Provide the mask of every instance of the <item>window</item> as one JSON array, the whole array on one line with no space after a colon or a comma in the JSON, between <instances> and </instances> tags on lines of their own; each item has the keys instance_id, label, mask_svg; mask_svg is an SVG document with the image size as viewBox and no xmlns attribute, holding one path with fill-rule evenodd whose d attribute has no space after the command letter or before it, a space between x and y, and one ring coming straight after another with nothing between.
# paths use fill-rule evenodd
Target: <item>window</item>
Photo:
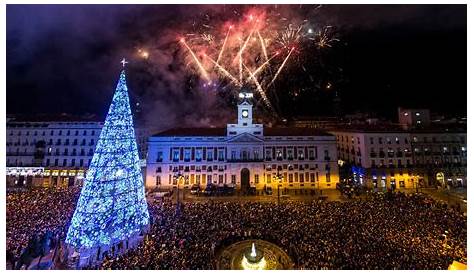
<instances>
[{"instance_id":1,"label":"window","mask_svg":"<svg viewBox=\"0 0 474 274\"><path fill-rule=\"evenodd\" d=\"M236 160L236 151L231 151L231 160Z\"/></svg>"},{"instance_id":2,"label":"window","mask_svg":"<svg viewBox=\"0 0 474 274\"><path fill-rule=\"evenodd\" d=\"M157 156L157 162L162 162L163 160L163 152L162 151L158 151Z\"/></svg>"},{"instance_id":3,"label":"window","mask_svg":"<svg viewBox=\"0 0 474 274\"><path fill-rule=\"evenodd\" d=\"M330 174L328 173L326 173L326 182L330 182L331 181L330 178Z\"/></svg>"},{"instance_id":4,"label":"window","mask_svg":"<svg viewBox=\"0 0 474 274\"><path fill-rule=\"evenodd\" d=\"M55 159L55 163L54 166L58 166L58 159Z\"/></svg>"},{"instance_id":5,"label":"window","mask_svg":"<svg viewBox=\"0 0 474 274\"><path fill-rule=\"evenodd\" d=\"M75 159L72 159L71 162L71 167L74 167L75 165Z\"/></svg>"},{"instance_id":6,"label":"window","mask_svg":"<svg viewBox=\"0 0 474 274\"><path fill-rule=\"evenodd\" d=\"M315 174L314 173L310 173L310 182L314 183L315 181Z\"/></svg>"},{"instance_id":7,"label":"window","mask_svg":"<svg viewBox=\"0 0 474 274\"><path fill-rule=\"evenodd\" d=\"M84 160L82 159L80 159L80 167L83 167L84 163Z\"/></svg>"},{"instance_id":8,"label":"window","mask_svg":"<svg viewBox=\"0 0 474 274\"><path fill-rule=\"evenodd\" d=\"M201 180L201 175L200 174L196 174L196 184L199 185L201 181L200 178Z\"/></svg>"},{"instance_id":9,"label":"window","mask_svg":"<svg viewBox=\"0 0 474 274\"><path fill-rule=\"evenodd\" d=\"M91 131L91 135L94 136L95 135L95 131Z\"/></svg>"},{"instance_id":10,"label":"window","mask_svg":"<svg viewBox=\"0 0 474 274\"><path fill-rule=\"evenodd\" d=\"M361 138L357 137L357 143L360 144L360 139Z\"/></svg>"},{"instance_id":11,"label":"window","mask_svg":"<svg viewBox=\"0 0 474 274\"><path fill-rule=\"evenodd\" d=\"M190 150L185 150L184 155L184 161L190 161L190 156L191 154Z\"/></svg>"},{"instance_id":12,"label":"window","mask_svg":"<svg viewBox=\"0 0 474 274\"><path fill-rule=\"evenodd\" d=\"M288 159L293 159L293 149L289 149L288 151L287 149L287 155L288 153L287 157L288 155Z\"/></svg>"},{"instance_id":13,"label":"window","mask_svg":"<svg viewBox=\"0 0 474 274\"><path fill-rule=\"evenodd\" d=\"M67 166L67 159L63 159L63 165L61 166L65 166L63 167Z\"/></svg>"},{"instance_id":14,"label":"window","mask_svg":"<svg viewBox=\"0 0 474 274\"><path fill-rule=\"evenodd\" d=\"M201 161L202 157L202 151L199 149L196 150L195 160L197 161Z\"/></svg>"},{"instance_id":15,"label":"window","mask_svg":"<svg viewBox=\"0 0 474 274\"><path fill-rule=\"evenodd\" d=\"M289 183L293 183L293 175L294 174L290 173L288 175L288 181Z\"/></svg>"},{"instance_id":16,"label":"window","mask_svg":"<svg viewBox=\"0 0 474 274\"><path fill-rule=\"evenodd\" d=\"M271 183L271 174L267 174L266 177L266 182L267 184Z\"/></svg>"},{"instance_id":17,"label":"window","mask_svg":"<svg viewBox=\"0 0 474 274\"><path fill-rule=\"evenodd\" d=\"M224 159L224 151L220 150L219 152L218 159L219 157L219 161L223 161Z\"/></svg>"},{"instance_id":18,"label":"window","mask_svg":"<svg viewBox=\"0 0 474 274\"><path fill-rule=\"evenodd\" d=\"M156 186L162 185L161 184L161 176L156 176Z\"/></svg>"},{"instance_id":19,"label":"window","mask_svg":"<svg viewBox=\"0 0 474 274\"><path fill-rule=\"evenodd\" d=\"M372 137L370 137L370 144L374 144L374 138Z\"/></svg>"},{"instance_id":20,"label":"window","mask_svg":"<svg viewBox=\"0 0 474 274\"><path fill-rule=\"evenodd\" d=\"M257 174L254 175L255 184L258 184L259 182L259 175Z\"/></svg>"},{"instance_id":21,"label":"window","mask_svg":"<svg viewBox=\"0 0 474 274\"><path fill-rule=\"evenodd\" d=\"M213 154L212 150L208 150L207 153L207 159L208 161L212 161L213 159Z\"/></svg>"},{"instance_id":22,"label":"window","mask_svg":"<svg viewBox=\"0 0 474 274\"><path fill-rule=\"evenodd\" d=\"M173 161L178 161L179 159L179 151L178 150L174 150L173 153Z\"/></svg>"},{"instance_id":23,"label":"window","mask_svg":"<svg viewBox=\"0 0 474 274\"><path fill-rule=\"evenodd\" d=\"M259 159L259 151L258 150L254 150L254 158L255 160Z\"/></svg>"},{"instance_id":24,"label":"window","mask_svg":"<svg viewBox=\"0 0 474 274\"><path fill-rule=\"evenodd\" d=\"M379 137L379 144L382 144L383 143L382 138L383 137Z\"/></svg>"},{"instance_id":25,"label":"window","mask_svg":"<svg viewBox=\"0 0 474 274\"><path fill-rule=\"evenodd\" d=\"M234 186L236 183L236 175L231 175L231 182Z\"/></svg>"},{"instance_id":26,"label":"window","mask_svg":"<svg viewBox=\"0 0 474 274\"><path fill-rule=\"evenodd\" d=\"M302 183L304 182L304 175L305 174L301 173L299 175L299 182Z\"/></svg>"}]
</instances>

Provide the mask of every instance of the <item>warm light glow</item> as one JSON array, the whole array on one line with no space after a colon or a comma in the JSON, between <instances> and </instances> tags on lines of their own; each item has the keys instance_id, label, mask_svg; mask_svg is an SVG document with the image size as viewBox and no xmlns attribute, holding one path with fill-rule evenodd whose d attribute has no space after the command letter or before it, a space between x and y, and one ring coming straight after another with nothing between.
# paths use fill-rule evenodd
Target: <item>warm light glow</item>
<instances>
[{"instance_id":1,"label":"warm light glow","mask_svg":"<svg viewBox=\"0 0 474 274\"><path fill-rule=\"evenodd\" d=\"M263 258L257 263L252 263L247 260L245 256L244 256L242 260L242 266L244 270L264 270L266 267L266 262L265 258Z\"/></svg>"}]
</instances>

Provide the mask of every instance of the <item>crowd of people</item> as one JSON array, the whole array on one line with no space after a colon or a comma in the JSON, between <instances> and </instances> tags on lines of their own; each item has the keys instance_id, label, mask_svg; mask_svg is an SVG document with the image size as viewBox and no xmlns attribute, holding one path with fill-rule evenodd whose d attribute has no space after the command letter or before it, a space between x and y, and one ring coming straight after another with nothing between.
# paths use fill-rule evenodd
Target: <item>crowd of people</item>
<instances>
[{"instance_id":1,"label":"crowd of people","mask_svg":"<svg viewBox=\"0 0 474 274\"><path fill-rule=\"evenodd\" d=\"M467 219L461 213L422 194L407 195L400 193L381 195L365 201L333 202L314 201L310 202L286 201L279 204L273 202L227 201L211 201L181 204L179 208L170 202L149 202L150 228L143 241L138 247L116 257L107 257L96 269L214 269L216 257L221 249L234 242L246 239L263 239L277 244L291 256L295 269L446 269L454 260L467 263ZM72 215L77 193L72 192L69 198L57 197L48 201L37 201L44 194L39 193L21 197L7 197L7 247L17 250L28 241L28 237L46 229L64 231L64 226ZM30 205L29 198L37 200Z\"/></svg>"},{"instance_id":2,"label":"crowd of people","mask_svg":"<svg viewBox=\"0 0 474 274\"><path fill-rule=\"evenodd\" d=\"M67 230L67 225L71 218L75 208L80 191L79 187L71 187L66 189L43 188L11 193L7 193L6 198L6 234L7 262L13 265L19 260L22 253L25 253L26 248L34 245L43 238L47 235L58 241L64 240Z\"/></svg>"}]
</instances>

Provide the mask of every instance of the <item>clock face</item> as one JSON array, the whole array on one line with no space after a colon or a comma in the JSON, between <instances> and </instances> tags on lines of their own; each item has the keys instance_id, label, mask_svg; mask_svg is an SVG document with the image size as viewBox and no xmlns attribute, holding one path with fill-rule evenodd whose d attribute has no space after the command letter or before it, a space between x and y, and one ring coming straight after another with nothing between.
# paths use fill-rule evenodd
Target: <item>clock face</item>
<instances>
[{"instance_id":1,"label":"clock face","mask_svg":"<svg viewBox=\"0 0 474 274\"><path fill-rule=\"evenodd\" d=\"M248 116L248 111L247 110L243 110L242 112L242 116L243 118L247 118Z\"/></svg>"}]
</instances>

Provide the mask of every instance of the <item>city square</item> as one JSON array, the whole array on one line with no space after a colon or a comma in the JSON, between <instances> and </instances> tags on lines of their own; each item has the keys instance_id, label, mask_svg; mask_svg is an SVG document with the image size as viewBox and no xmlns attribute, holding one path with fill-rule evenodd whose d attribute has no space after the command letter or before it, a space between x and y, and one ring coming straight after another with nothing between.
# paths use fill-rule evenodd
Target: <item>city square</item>
<instances>
[{"instance_id":1,"label":"city square","mask_svg":"<svg viewBox=\"0 0 474 274\"><path fill-rule=\"evenodd\" d=\"M7 5L7 37L6 194L6 270L432 270L467 269L467 119L466 96L465 57L466 5L367 5L247 5L133 5L122 8L117 6ZM444 65L434 68L430 55L449 32L451 56L436 61ZM27 31L33 24L50 40L48 44ZM47 63L43 68L25 58L30 52ZM435 84L428 81L441 67L446 75ZM93 59L72 65L79 56ZM440 95L448 86L451 92L450 98ZM354 11L368 16L363 23ZM56 52L57 47L70 48L65 52ZM101 34L93 39L87 32ZM102 14L110 18L99 23ZM50 75L59 69L57 78Z\"/></svg>"}]
</instances>

